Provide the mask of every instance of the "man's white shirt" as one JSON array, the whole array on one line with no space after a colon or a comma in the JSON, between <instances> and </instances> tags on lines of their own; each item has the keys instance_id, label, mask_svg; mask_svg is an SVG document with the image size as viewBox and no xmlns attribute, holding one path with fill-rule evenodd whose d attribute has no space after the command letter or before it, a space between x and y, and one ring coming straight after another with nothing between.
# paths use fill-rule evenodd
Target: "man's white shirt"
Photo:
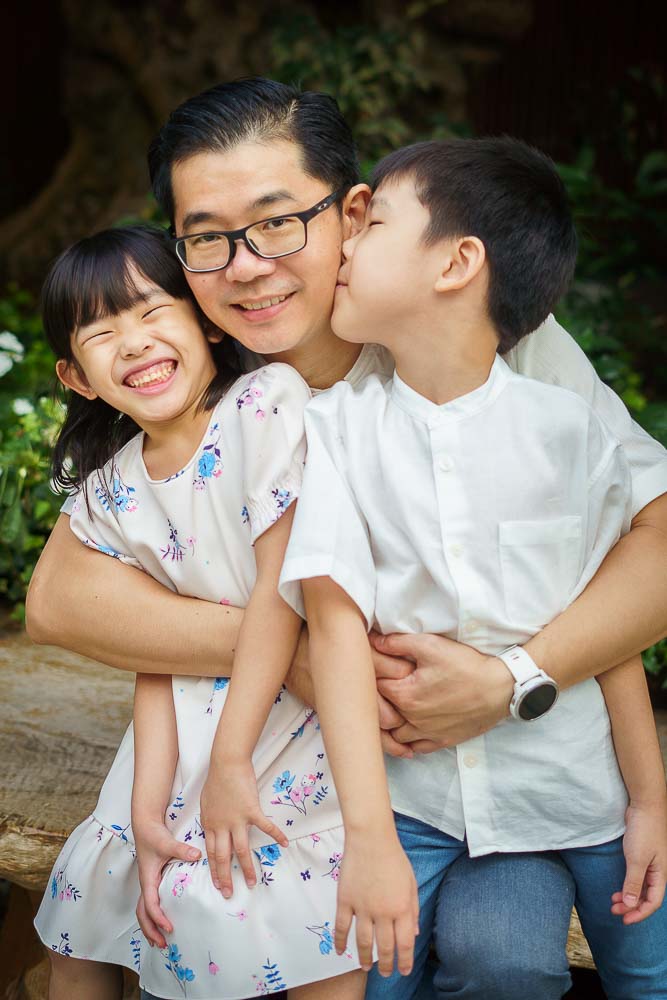
<instances>
[{"instance_id":1,"label":"man's white shirt","mask_svg":"<svg viewBox=\"0 0 667 1000\"><path fill-rule=\"evenodd\" d=\"M582 398L569 391L518 376L498 357L485 384L470 393L439 407L412 390L398 377L371 375L357 387L342 383L312 401L305 411L308 446L305 475L280 583L328 575L359 605L368 626L383 632L442 633L491 655L527 639L555 617L583 590L612 546L628 528L633 511L629 467L618 441ZM605 704L598 683L592 679L564 692L552 712L531 724L508 719L489 732L456 747L409 760L386 758L393 808L460 838L467 836L470 854L564 848L606 842L622 834L627 797L616 761Z\"/></svg>"}]
</instances>

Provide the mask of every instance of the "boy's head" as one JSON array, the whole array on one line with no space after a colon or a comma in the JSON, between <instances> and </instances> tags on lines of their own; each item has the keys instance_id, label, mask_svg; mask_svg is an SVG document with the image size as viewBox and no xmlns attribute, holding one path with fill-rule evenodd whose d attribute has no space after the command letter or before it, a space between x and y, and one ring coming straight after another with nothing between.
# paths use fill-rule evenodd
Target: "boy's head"
<instances>
[{"instance_id":1,"label":"boy's head","mask_svg":"<svg viewBox=\"0 0 667 1000\"><path fill-rule=\"evenodd\" d=\"M367 190L359 198L357 154L351 133L333 98L259 77L220 84L186 101L173 112L149 148L149 168L155 196L169 217L177 237L233 232L263 220L307 211L334 192L343 192L332 208L308 222L307 245L291 255L268 260L253 254L246 243L237 240L234 257L225 267L205 273L186 273L187 280L205 315L247 347L266 355L289 351L330 331L330 315L343 238L349 234L351 202L361 223Z\"/></svg>"},{"instance_id":2,"label":"boy's head","mask_svg":"<svg viewBox=\"0 0 667 1000\"><path fill-rule=\"evenodd\" d=\"M375 168L372 184L374 192L368 219L370 227L357 239L348 273L353 285L359 250L366 259L364 281L368 297L383 295L385 309L394 307L388 300L407 279L416 290L412 310L419 310L419 297L440 291L461 291L479 277L486 313L498 337L500 352L505 352L544 321L567 288L574 271L577 241L564 187L550 158L518 140L507 138L457 139L417 143L388 155ZM347 340L354 313L345 308L350 296L337 300L333 329ZM449 283L442 273L442 266L451 267ZM382 268L374 282L370 267ZM383 262L383 253L388 247L391 251Z\"/></svg>"}]
</instances>

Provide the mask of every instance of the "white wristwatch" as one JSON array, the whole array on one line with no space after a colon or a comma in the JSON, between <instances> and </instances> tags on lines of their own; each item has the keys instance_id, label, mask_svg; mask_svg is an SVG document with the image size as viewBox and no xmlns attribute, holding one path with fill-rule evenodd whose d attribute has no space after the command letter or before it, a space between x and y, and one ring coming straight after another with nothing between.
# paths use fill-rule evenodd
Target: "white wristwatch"
<instances>
[{"instance_id":1,"label":"white wristwatch","mask_svg":"<svg viewBox=\"0 0 667 1000\"><path fill-rule=\"evenodd\" d=\"M532 721L542 717L553 707L558 697L559 689L556 681L539 668L527 652L520 645L514 645L495 655L504 662L515 680L514 692L510 705L510 713L516 719L524 721Z\"/></svg>"}]
</instances>

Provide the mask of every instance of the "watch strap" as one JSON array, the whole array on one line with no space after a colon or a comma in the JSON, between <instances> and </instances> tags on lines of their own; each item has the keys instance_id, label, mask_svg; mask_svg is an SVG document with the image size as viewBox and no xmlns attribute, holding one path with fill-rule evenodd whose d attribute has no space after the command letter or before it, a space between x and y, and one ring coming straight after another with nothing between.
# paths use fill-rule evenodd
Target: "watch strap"
<instances>
[{"instance_id":1,"label":"watch strap","mask_svg":"<svg viewBox=\"0 0 667 1000\"><path fill-rule=\"evenodd\" d=\"M498 658L503 661L514 678L517 684L522 685L532 678L542 675L542 671L522 646L514 645L509 647L500 653L496 654Z\"/></svg>"}]
</instances>

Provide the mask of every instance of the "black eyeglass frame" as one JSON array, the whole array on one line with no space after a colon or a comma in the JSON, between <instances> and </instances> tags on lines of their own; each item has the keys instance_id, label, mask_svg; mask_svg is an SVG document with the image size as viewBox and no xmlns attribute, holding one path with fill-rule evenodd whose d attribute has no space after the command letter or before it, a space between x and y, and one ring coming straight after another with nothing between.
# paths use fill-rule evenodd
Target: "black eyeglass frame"
<instances>
[{"instance_id":1,"label":"black eyeglass frame","mask_svg":"<svg viewBox=\"0 0 667 1000\"><path fill-rule=\"evenodd\" d=\"M348 189L342 188L327 196L309 209L299 212L285 213L259 220L243 228L233 231L207 231L180 237L171 236L170 243L174 252L182 266L191 273L207 273L223 270L233 261L236 251L237 241L242 240L249 251L256 256L262 259L277 259L297 253L304 249L308 241L308 222L334 204L344 196ZM304 227L304 243L297 249L288 251L283 253L270 255L261 253L247 237L247 231L257 226L265 223L288 218L295 218L300 220ZM178 251L178 245L192 238L210 235L223 237L227 239L229 247L229 258L224 265L207 268L192 268L183 260Z\"/></svg>"}]
</instances>

